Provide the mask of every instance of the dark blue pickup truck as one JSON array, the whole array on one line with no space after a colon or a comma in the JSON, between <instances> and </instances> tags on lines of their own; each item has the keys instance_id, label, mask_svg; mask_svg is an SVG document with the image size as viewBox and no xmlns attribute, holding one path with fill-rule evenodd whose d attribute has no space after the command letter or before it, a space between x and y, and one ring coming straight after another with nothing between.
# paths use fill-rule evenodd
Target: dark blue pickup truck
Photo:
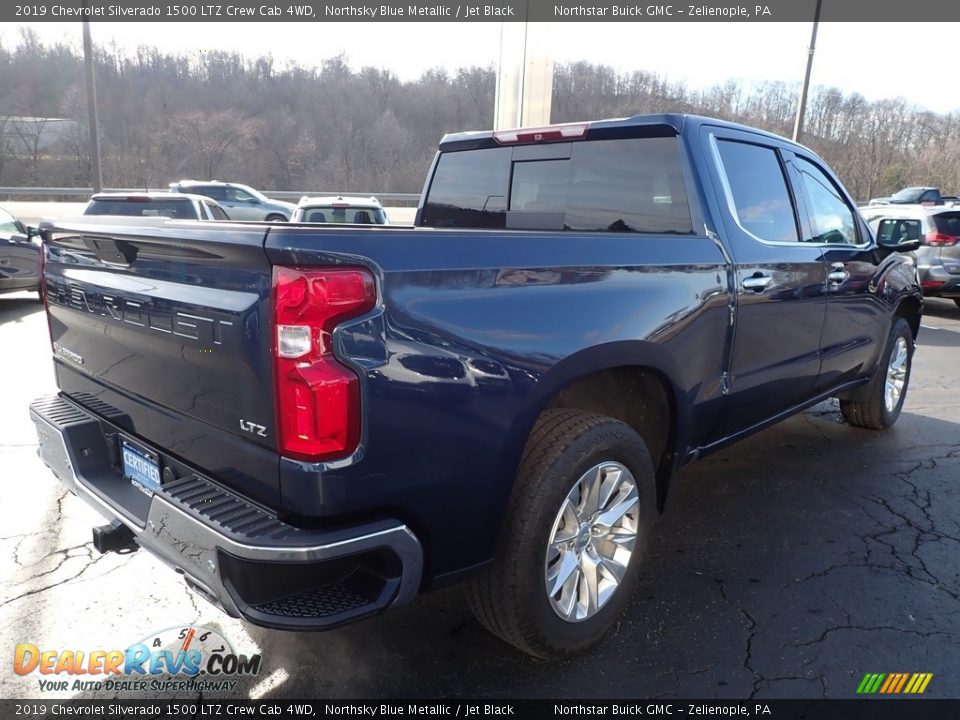
<instances>
[{"instance_id":1,"label":"dark blue pickup truck","mask_svg":"<svg viewBox=\"0 0 960 720\"><path fill-rule=\"evenodd\" d=\"M141 227L101 225L93 218L44 226L44 283L59 394L32 404L42 458L64 484L101 510L111 522L93 531L100 551L143 547L177 570L192 588L231 614L266 627L288 630L327 629L407 602L423 591L463 579L475 614L488 629L525 651L548 659L572 654L601 638L628 602L647 540L677 468L826 398L838 397L848 423L878 430L894 424L904 401L923 303L908 245L880 247L844 189L823 162L804 147L750 128L692 116L659 115L504 132L461 133L444 137L427 181L414 228L176 222Z\"/></svg>"}]
</instances>

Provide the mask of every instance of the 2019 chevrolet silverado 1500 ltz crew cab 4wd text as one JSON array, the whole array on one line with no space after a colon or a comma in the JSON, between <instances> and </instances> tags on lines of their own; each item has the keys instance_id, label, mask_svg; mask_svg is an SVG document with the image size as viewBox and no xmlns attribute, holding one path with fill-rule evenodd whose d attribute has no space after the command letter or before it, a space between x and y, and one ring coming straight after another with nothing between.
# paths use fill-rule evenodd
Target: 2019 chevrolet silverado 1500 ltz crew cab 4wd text
<instances>
[{"instance_id":1,"label":"2019 chevrolet silverado 1500 ltz crew cab 4wd text","mask_svg":"<svg viewBox=\"0 0 960 720\"><path fill-rule=\"evenodd\" d=\"M94 530L98 548L138 544L181 572L192 587L231 614L270 628L297 630L330 628L408 602L420 592L457 580L468 581L470 605L486 628L525 651L545 658L568 656L601 638L629 601L647 540L677 468L825 398L840 397L842 413L854 425L882 430L896 422L904 399L923 302L907 244L880 248L845 190L820 159L803 147L750 128L692 116L658 115L528 130L450 134L442 140L418 209L416 227L324 227L309 225L177 223L141 228L47 225L44 277L59 394L32 404L43 458L64 484L102 510L112 523ZM82 268L57 261L57 248L86 256Z\"/></svg>"}]
</instances>

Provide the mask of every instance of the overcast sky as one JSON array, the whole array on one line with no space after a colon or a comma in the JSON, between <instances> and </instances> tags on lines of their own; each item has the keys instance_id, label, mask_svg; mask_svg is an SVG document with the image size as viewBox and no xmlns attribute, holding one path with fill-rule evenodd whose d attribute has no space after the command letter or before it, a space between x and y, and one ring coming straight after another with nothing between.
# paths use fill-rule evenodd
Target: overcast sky
<instances>
[{"instance_id":1,"label":"overcast sky","mask_svg":"<svg viewBox=\"0 0 960 720\"><path fill-rule=\"evenodd\" d=\"M94 43L117 43L122 49L151 44L165 50L194 53L215 49L232 50L252 57L270 53L279 64L288 59L303 65L317 65L325 58L345 53L354 67L370 65L392 69L401 79L414 79L428 68L495 64L499 54L500 23L242 23L96 23L91 24ZM733 79L743 81L799 81L803 75L811 29L810 23L594 23L567 22L531 25L532 31L546 38L557 62L581 60L611 65L622 70L648 70L697 88ZM932 111L945 112L960 108L960 96L949 81L958 53L941 23L822 23L819 32L811 84L838 87L847 92L858 92L870 100L901 97ZM42 41L66 41L80 47L80 23L32 23ZM5 23L0 30L0 43L16 43L21 23ZM911 54L902 53L904 27L909 28Z\"/></svg>"}]
</instances>

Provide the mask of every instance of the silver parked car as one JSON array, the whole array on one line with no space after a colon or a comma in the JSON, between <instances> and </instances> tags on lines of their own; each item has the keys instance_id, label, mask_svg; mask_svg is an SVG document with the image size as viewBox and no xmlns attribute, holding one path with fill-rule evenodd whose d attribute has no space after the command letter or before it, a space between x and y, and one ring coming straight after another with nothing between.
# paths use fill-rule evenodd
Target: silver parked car
<instances>
[{"instance_id":1,"label":"silver parked car","mask_svg":"<svg viewBox=\"0 0 960 720\"><path fill-rule=\"evenodd\" d=\"M925 296L951 298L960 308L960 206L943 205L930 207L926 206L888 205L864 207L860 210L880 241L897 239L901 242L920 240L920 248L915 252L922 290Z\"/></svg>"},{"instance_id":2,"label":"silver parked car","mask_svg":"<svg viewBox=\"0 0 960 720\"><path fill-rule=\"evenodd\" d=\"M212 198L225 208L232 220L276 221L288 221L296 206L291 203L270 199L255 189L241 184L217 181L182 180L169 186L171 192L198 194Z\"/></svg>"}]
</instances>

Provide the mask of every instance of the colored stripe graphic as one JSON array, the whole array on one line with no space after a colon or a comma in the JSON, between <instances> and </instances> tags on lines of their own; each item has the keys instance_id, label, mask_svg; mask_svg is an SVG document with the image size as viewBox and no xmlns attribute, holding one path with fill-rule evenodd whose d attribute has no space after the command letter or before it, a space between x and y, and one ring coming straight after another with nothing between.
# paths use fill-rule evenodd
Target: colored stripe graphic
<instances>
[{"instance_id":1,"label":"colored stripe graphic","mask_svg":"<svg viewBox=\"0 0 960 720\"><path fill-rule=\"evenodd\" d=\"M856 694L923 694L933 677L933 673L866 673L856 689Z\"/></svg>"},{"instance_id":2,"label":"colored stripe graphic","mask_svg":"<svg viewBox=\"0 0 960 720\"><path fill-rule=\"evenodd\" d=\"M899 679L899 674L894 673L889 675L886 680L883 684L879 691L880 693L885 694L889 692L892 685L894 685Z\"/></svg>"},{"instance_id":3,"label":"colored stripe graphic","mask_svg":"<svg viewBox=\"0 0 960 720\"><path fill-rule=\"evenodd\" d=\"M899 682L893 692L900 693L908 678L908 673L902 673L901 678Z\"/></svg>"},{"instance_id":4,"label":"colored stripe graphic","mask_svg":"<svg viewBox=\"0 0 960 720\"><path fill-rule=\"evenodd\" d=\"M858 688L857 693L862 694L872 694L877 692L886 676L885 674L879 673L867 673Z\"/></svg>"}]
</instances>

